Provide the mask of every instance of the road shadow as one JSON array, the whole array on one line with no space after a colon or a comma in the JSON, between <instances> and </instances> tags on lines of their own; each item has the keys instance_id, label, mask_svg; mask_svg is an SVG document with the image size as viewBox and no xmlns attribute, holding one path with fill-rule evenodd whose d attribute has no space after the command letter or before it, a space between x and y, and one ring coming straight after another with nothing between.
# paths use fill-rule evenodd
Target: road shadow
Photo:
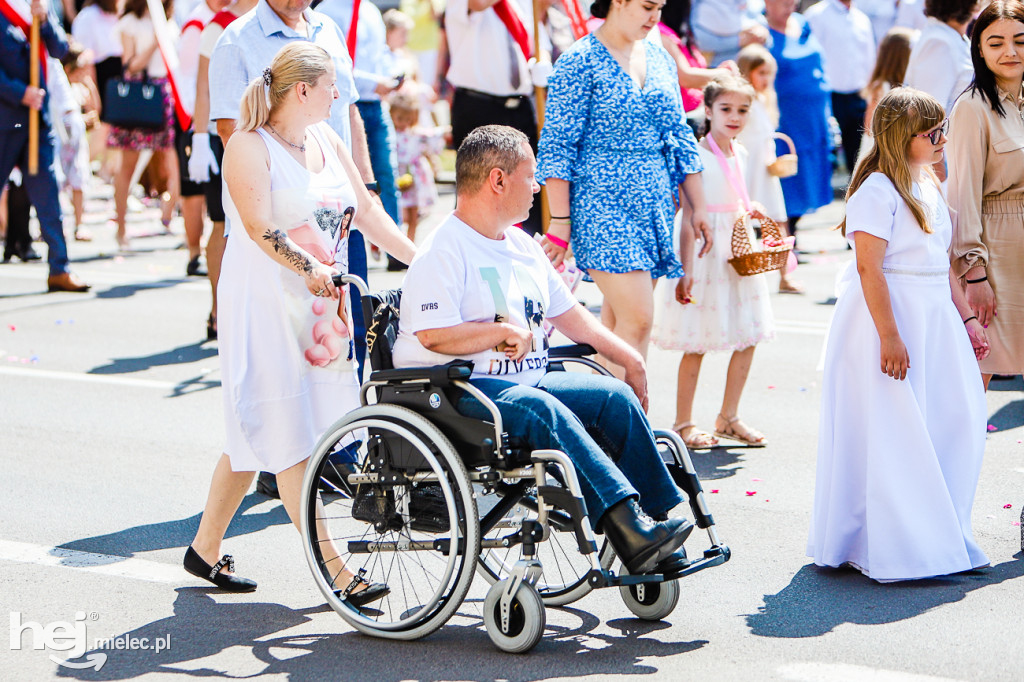
<instances>
[{"instance_id":1,"label":"road shadow","mask_svg":"<svg viewBox=\"0 0 1024 682\"><path fill-rule=\"evenodd\" d=\"M168 278L161 280L145 282L139 282L130 284L116 285L104 290L96 292L95 297L101 299L114 299L127 298L133 296L140 291L173 287L189 281L185 278L177 277L175 278Z\"/></svg>"},{"instance_id":2,"label":"road shadow","mask_svg":"<svg viewBox=\"0 0 1024 682\"><path fill-rule=\"evenodd\" d=\"M1007 404L1002 407L990 416L988 423L996 427L996 431L1006 431L1024 426L1024 399L1020 399Z\"/></svg>"},{"instance_id":3,"label":"road shadow","mask_svg":"<svg viewBox=\"0 0 1024 682\"><path fill-rule=\"evenodd\" d=\"M116 636L150 641L169 637L170 647L164 651L91 649L81 661L99 652L108 655L100 670L57 667L57 677L102 681L130 679L157 672L205 678L228 678L285 675L294 682L371 677L376 682L399 682L403 680L488 679L531 681L553 678L617 675L648 675L659 671L650 659L693 652L703 647L707 641L668 641L658 632L670 627L668 623L618 619L607 624L618 633L594 633L600 623L594 616L574 609L566 610L581 618L579 627L548 626L541 642L529 655L511 656L494 649L472 608L426 639L406 642L377 639L353 632L271 636L310 622L312 614L331 611L326 605L297 610L270 603L217 603L207 588L177 588L173 615ZM338 628L348 628L339 618Z\"/></svg>"},{"instance_id":4,"label":"road shadow","mask_svg":"<svg viewBox=\"0 0 1024 682\"><path fill-rule=\"evenodd\" d=\"M122 558L132 557L139 553L172 548L185 548L191 543L198 528L201 512L186 518L136 526L112 533L75 540L61 544L57 548L111 555L118 561ZM275 501L256 513L245 513L254 507L271 500L260 493L252 492L244 498L237 513L230 523L225 537L230 538L258 532L272 526L287 525L290 521L283 506Z\"/></svg>"},{"instance_id":5,"label":"road shadow","mask_svg":"<svg viewBox=\"0 0 1024 682\"><path fill-rule=\"evenodd\" d=\"M144 371L154 367L188 364L208 359L218 355L218 347L207 345L206 340L144 356L114 358L107 364L92 368L86 373L98 375L110 375L127 374ZM220 379L210 378L203 374L182 380L174 386L168 397L175 397L221 387Z\"/></svg>"},{"instance_id":6,"label":"road shadow","mask_svg":"<svg viewBox=\"0 0 1024 682\"><path fill-rule=\"evenodd\" d=\"M703 481L723 479L735 476L742 468L739 464L749 448L742 446L731 446L725 447L719 446L707 450L691 451L690 456L699 478Z\"/></svg>"},{"instance_id":7,"label":"road shadow","mask_svg":"<svg viewBox=\"0 0 1024 682\"><path fill-rule=\"evenodd\" d=\"M961 601L970 592L1024 576L1024 561L1019 558L984 569L941 578L880 584L853 569L831 569L809 564L800 569L787 586L776 595L765 595L765 604L757 614L746 615L747 625L755 636L785 638L817 637L828 633L843 624L873 625L891 623L913 618L940 606Z\"/></svg>"},{"instance_id":8,"label":"road shadow","mask_svg":"<svg viewBox=\"0 0 1024 682\"><path fill-rule=\"evenodd\" d=\"M997 379L993 378L990 382L988 390L994 392L1024 392L1024 377L1019 375L1009 379Z\"/></svg>"}]
</instances>

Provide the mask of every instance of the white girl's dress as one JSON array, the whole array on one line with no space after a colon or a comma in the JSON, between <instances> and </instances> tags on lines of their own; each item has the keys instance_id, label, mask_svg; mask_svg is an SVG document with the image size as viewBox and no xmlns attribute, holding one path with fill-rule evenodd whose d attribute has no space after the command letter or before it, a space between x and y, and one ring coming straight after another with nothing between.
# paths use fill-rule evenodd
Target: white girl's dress
<instances>
[{"instance_id":1,"label":"white girl's dress","mask_svg":"<svg viewBox=\"0 0 1024 682\"><path fill-rule=\"evenodd\" d=\"M741 277L727 261L732 257L731 242L733 223L745 212L739 195L731 186L712 152L698 144L698 150L705 169L702 174L713 243L711 250L702 258L694 257L691 275L695 278L691 297L696 301L683 306L675 300L675 289L678 279L667 279L657 287L655 315L652 339L659 348L694 353L741 350L774 337L774 322L767 282L764 274ZM741 176L746 164L746 151L741 145L733 144L735 156L728 162L734 165L738 159ZM674 242L678 250L678 230ZM694 248L699 251L699 241Z\"/></svg>"},{"instance_id":2,"label":"white girl's dress","mask_svg":"<svg viewBox=\"0 0 1024 682\"><path fill-rule=\"evenodd\" d=\"M763 204L767 216L778 222L786 222L788 218L780 179L768 173L768 165L776 160L775 127L765 106L759 98L754 98L747 122L737 139L748 151L745 177L750 200Z\"/></svg>"},{"instance_id":3,"label":"white girl's dress","mask_svg":"<svg viewBox=\"0 0 1024 682\"><path fill-rule=\"evenodd\" d=\"M898 381L880 372L880 341L866 304L856 268L851 264L844 275L826 346L815 497L807 554L819 565L835 567L848 562L875 580L890 581L945 575L987 565L989 560L973 540L970 516L984 451L986 432L986 402L979 368L961 318L950 297L948 248L953 234L948 209L932 181L913 185L913 194L924 202L933 234L924 233L886 175L876 172L867 178L847 204L847 237L860 230L888 241L883 266L898 331L909 353L910 365L905 381Z\"/></svg>"},{"instance_id":4,"label":"white girl's dress","mask_svg":"<svg viewBox=\"0 0 1024 682\"><path fill-rule=\"evenodd\" d=\"M315 297L308 290L302 276L271 259L243 229L233 229L227 243L218 290L218 327L228 456L234 471L283 471L308 457L320 435L341 416L359 404L347 296L342 297L341 304L329 298ZM310 128L325 157L325 167L319 174L308 171L265 131L257 130L270 152L271 199L272 223L320 261L347 273L347 238L356 205L356 195L329 139L324 122Z\"/></svg>"}]
</instances>

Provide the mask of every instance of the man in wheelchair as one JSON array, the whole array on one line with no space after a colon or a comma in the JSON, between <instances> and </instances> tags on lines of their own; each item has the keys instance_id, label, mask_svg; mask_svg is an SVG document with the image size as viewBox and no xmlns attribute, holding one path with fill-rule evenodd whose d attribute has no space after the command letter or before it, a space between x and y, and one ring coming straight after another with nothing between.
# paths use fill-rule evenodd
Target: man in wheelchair
<instances>
[{"instance_id":1,"label":"man in wheelchair","mask_svg":"<svg viewBox=\"0 0 1024 682\"><path fill-rule=\"evenodd\" d=\"M684 519L668 519L668 512L685 499L661 460L646 413L648 397L645 361L639 353L608 330L576 301L537 243L514 225L526 219L539 186L534 177L536 163L526 136L507 126L484 126L473 131L459 148L456 165L457 209L427 239L412 262L404 281L398 337L393 352L395 367L437 366L458 358L474 362L471 382L496 404L508 431L526 440L532 448L561 450L570 457L578 473L588 514L630 573L670 573L686 567L682 545L694 526ZM609 360L625 368L625 383L612 377L574 372L547 372L549 344L544 328L545 319L574 342L589 344ZM466 394L456 406L466 416L487 419L490 415L476 399Z\"/></svg>"}]
</instances>

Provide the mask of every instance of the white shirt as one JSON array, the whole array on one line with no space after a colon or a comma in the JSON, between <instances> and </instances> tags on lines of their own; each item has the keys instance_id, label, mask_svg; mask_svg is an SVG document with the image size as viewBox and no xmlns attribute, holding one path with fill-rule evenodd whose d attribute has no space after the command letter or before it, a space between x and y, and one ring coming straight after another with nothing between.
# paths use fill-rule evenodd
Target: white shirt
<instances>
[{"instance_id":1,"label":"white shirt","mask_svg":"<svg viewBox=\"0 0 1024 682\"><path fill-rule=\"evenodd\" d=\"M188 16L183 26L181 35L177 46L179 65L176 71L178 90L187 111L194 111L196 84L198 71L199 49L202 32L215 13L204 0L198 4Z\"/></svg>"},{"instance_id":2,"label":"white shirt","mask_svg":"<svg viewBox=\"0 0 1024 682\"><path fill-rule=\"evenodd\" d=\"M98 63L110 57L120 57L122 53L122 45L116 30L118 22L118 17L116 13L106 13L97 5L88 5L81 10L72 23L72 37L93 54L93 63Z\"/></svg>"},{"instance_id":3,"label":"white shirt","mask_svg":"<svg viewBox=\"0 0 1024 682\"><path fill-rule=\"evenodd\" d=\"M451 59L451 64L446 77L453 86L470 89L497 96L520 95L531 95L533 88L526 59L506 27L492 7L480 12L470 12L467 0L449 0L445 13L445 27ZM518 0L509 0L509 5L522 21L532 39L533 16L531 3ZM513 87L510 75L513 55L519 65L520 83L518 88ZM549 42L542 27L542 48L549 49Z\"/></svg>"},{"instance_id":4,"label":"white shirt","mask_svg":"<svg viewBox=\"0 0 1024 682\"><path fill-rule=\"evenodd\" d=\"M823 0L808 8L804 15L810 25L814 36L822 46L825 58L824 63L826 79L832 91L838 93L857 93L867 85L875 63L876 49L871 21L865 14L855 7L846 8L839 0Z\"/></svg>"},{"instance_id":5,"label":"white shirt","mask_svg":"<svg viewBox=\"0 0 1024 682\"><path fill-rule=\"evenodd\" d=\"M547 369L549 343L543 324L545 317L557 317L576 305L575 299L538 244L526 233L515 227L508 228L500 240L487 238L451 214L426 240L411 263L403 284L399 333L393 353L396 368L441 365L456 358L427 350L414 334L419 331L451 327L467 322L505 322L532 331L533 347L521 361L510 361L497 347L461 357L474 362L473 377L500 379L535 387Z\"/></svg>"},{"instance_id":6,"label":"white shirt","mask_svg":"<svg viewBox=\"0 0 1024 682\"><path fill-rule=\"evenodd\" d=\"M873 28L873 34L876 45L880 43L883 37L894 26L897 10L895 0L856 0L857 8L868 16Z\"/></svg>"},{"instance_id":7,"label":"white shirt","mask_svg":"<svg viewBox=\"0 0 1024 682\"><path fill-rule=\"evenodd\" d=\"M905 84L928 93L937 99L944 107L948 116L956 99L971 83L974 74L969 39L946 24L933 17L928 17L927 23L911 53L905 77Z\"/></svg>"},{"instance_id":8,"label":"white shirt","mask_svg":"<svg viewBox=\"0 0 1024 682\"><path fill-rule=\"evenodd\" d=\"M357 39L353 71L353 76L360 101L381 101L375 89L378 84L389 79L392 75L392 58L386 43L386 28L379 9L371 2L360 3L360 9L356 32ZM347 36L352 18L353 0L326 0L317 6L317 10L334 20Z\"/></svg>"},{"instance_id":9,"label":"white shirt","mask_svg":"<svg viewBox=\"0 0 1024 682\"><path fill-rule=\"evenodd\" d=\"M922 0L900 0L896 11L895 22L895 26L903 27L918 31L923 30L926 24L927 17L924 13L924 4Z\"/></svg>"},{"instance_id":10,"label":"white shirt","mask_svg":"<svg viewBox=\"0 0 1024 682\"><path fill-rule=\"evenodd\" d=\"M148 13L141 19L130 13L121 17L117 23L118 38L120 42L122 34L133 39L135 53L139 54L150 49L156 41L154 25ZM149 78L166 78L167 70L159 49L155 49L145 69ZM177 27L172 19L167 21L171 37L177 38Z\"/></svg>"}]
</instances>

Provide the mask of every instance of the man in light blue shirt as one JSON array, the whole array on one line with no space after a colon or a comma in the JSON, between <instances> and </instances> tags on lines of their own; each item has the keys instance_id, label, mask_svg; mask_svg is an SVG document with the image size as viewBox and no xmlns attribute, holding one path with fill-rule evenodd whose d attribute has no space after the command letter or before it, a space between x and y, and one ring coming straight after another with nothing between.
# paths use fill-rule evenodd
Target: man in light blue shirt
<instances>
[{"instance_id":1,"label":"man in light blue shirt","mask_svg":"<svg viewBox=\"0 0 1024 682\"><path fill-rule=\"evenodd\" d=\"M385 210L397 224L401 225L396 178L395 134L390 118L383 109L381 98L394 90L399 84L392 72L393 60L386 43L386 29L379 9L370 1L361 2L356 33L357 37L353 75L358 97L357 107L364 125L372 170L379 186L380 197ZM334 20L344 33L350 30L354 0L323 0L316 9ZM388 270L404 269L406 265L388 256Z\"/></svg>"}]
</instances>

